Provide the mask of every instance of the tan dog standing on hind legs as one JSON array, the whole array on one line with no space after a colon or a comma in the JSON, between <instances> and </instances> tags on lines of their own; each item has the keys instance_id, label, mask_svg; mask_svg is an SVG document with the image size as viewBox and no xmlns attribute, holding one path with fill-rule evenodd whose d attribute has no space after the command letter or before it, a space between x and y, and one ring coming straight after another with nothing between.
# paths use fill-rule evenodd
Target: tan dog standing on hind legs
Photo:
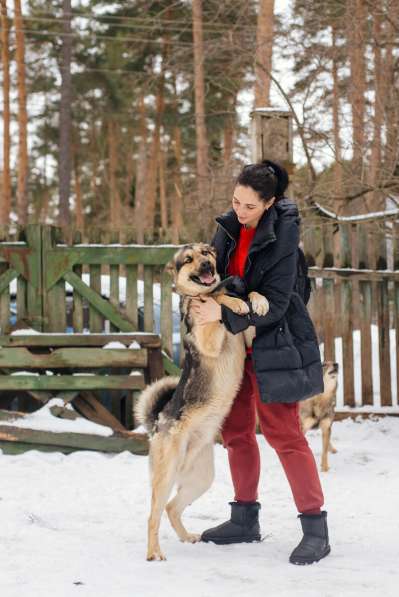
<instances>
[{"instance_id":1,"label":"tan dog standing on hind legs","mask_svg":"<svg viewBox=\"0 0 399 597\"><path fill-rule=\"evenodd\" d=\"M338 364L327 360L323 365L323 370L324 392L306 400L300 402L300 416L302 429L305 434L310 429L320 428L322 432L322 447L321 470L326 473L329 470L328 459L328 452L334 453L338 452L331 443L331 430L335 414L335 403L337 386L338 368Z\"/></svg>"},{"instance_id":2,"label":"tan dog standing on hind legs","mask_svg":"<svg viewBox=\"0 0 399 597\"><path fill-rule=\"evenodd\" d=\"M171 269L174 273L176 289L182 298L181 308L188 332L185 338L185 359L182 377L166 377L149 386L140 396L136 409L137 418L151 433L150 458L152 485L151 513L148 524L148 560L165 560L159 544L159 527L162 514L165 508L170 521L181 541L195 542L200 540L200 535L189 533L185 528L181 519L184 509L207 490L212 483L214 475L213 452L214 439L230 409L242 379L245 357L245 344L243 334L231 334L220 321L199 325L191 305L192 299L207 295L239 314L249 313L248 305L241 299L227 296L216 270L216 255L214 249L208 245L200 243L185 246L175 255ZM249 297L253 311L264 316L268 310L268 301L258 293L250 293ZM172 489L176 484L177 490L175 497L168 502Z\"/></svg>"}]
</instances>

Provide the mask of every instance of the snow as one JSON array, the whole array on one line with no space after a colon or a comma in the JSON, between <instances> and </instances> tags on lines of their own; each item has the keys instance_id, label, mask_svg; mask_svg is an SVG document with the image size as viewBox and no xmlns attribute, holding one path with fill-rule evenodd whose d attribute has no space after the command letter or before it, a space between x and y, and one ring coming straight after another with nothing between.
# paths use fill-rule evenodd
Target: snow
<instances>
[{"instance_id":1,"label":"snow","mask_svg":"<svg viewBox=\"0 0 399 597\"><path fill-rule=\"evenodd\" d=\"M29 327L30 328L23 328L12 331L10 335L15 335L13 336L20 335L40 335L40 332L39 332L34 329Z\"/></svg>"},{"instance_id":2,"label":"snow","mask_svg":"<svg viewBox=\"0 0 399 597\"><path fill-rule=\"evenodd\" d=\"M24 428L61 433L67 432L93 434L104 436L109 436L113 434L113 430L108 427L94 423L82 417L73 420L58 418L52 414L50 408L53 406L65 406L64 401L58 398L52 398L42 407L36 411L27 415L23 418L19 418L15 420L1 421L1 425L10 426L15 426L19 428ZM66 405L70 408L70 405Z\"/></svg>"},{"instance_id":3,"label":"snow","mask_svg":"<svg viewBox=\"0 0 399 597\"><path fill-rule=\"evenodd\" d=\"M136 341L134 340L129 346L128 348L133 349L139 349L141 348L140 344Z\"/></svg>"},{"instance_id":4,"label":"snow","mask_svg":"<svg viewBox=\"0 0 399 597\"><path fill-rule=\"evenodd\" d=\"M118 341L110 341L101 348L106 349L126 349L126 346L122 343Z\"/></svg>"},{"instance_id":5,"label":"snow","mask_svg":"<svg viewBox=\"0 0 399 597\"><path fill-rule=\"evenodd\" d=\"M339 216L327 208L321 205L317 202L314 202L315 207L324 213L328 217L335 220L342 222L354 222L370 220L371 221L375 221L376 219L380 219L390 217L395 217L399 216L399 209L390 209L382 211L373 212L369 212L365 214L360 214L352 216Z\"/></svg>"},{"instance_id":6,"label":"snow","mask_svg":"<svg viewBox=\"0 0 399 597\"><path fill-rule=\"evenodd\" d=\"M189 594L193 597L261 597L395 597L399 580L398 555L398 519L399 487L397 471L397 455L399 451L399 418L334 422L332 439L339 453L330 457L331 471L322 474L332 551L329 556L317 564L305 568L288 564L288 555L302 536L287 482L275 453L261 437L262 471L259 500L262 504L260 515L264 541L260 543L225 546L180 543L165 518L161 524L160 541L168 559L164 562L145 562L146 530L150 501L147 458L125 452L117 455L81 452L66 455L33 451L17 456L0 455L0 516L1 522L0 557L0 593L2 597L72 597L130 597L134 595L172 597ZM187 510L184 518L190 531L198 532L225 520L232 491L225 450L219 444L216 448L216 479L211 489ZM319 464L321 441L319 432L313 431L307 436Z\"/></svg>"},{"instance_id":7,"label":"snow","mask_svg":"<svg viewBox=\"0 0 399 597\"><path fill-rule=\"evenodd\" d=\"M18 371L10 373L11 376L27 375L31 376L32 375L37 376L41 375L37 372L27 371L20 370L22 371Z\"/></svg>"}]
</instances>

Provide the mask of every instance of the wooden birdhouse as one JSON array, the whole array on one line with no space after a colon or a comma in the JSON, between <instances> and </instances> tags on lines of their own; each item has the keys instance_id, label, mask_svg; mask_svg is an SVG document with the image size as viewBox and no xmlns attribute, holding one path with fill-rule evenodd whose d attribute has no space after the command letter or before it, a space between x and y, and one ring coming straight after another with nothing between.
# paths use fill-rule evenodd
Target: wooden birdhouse
<instances>
[{"instance_id":1,"label":"wooden birdhouse","mask_svg":"<svg viewBox=\"0 0 399 597\"><path fill-rule=\"evenodd\" d=\"M269 108L268 107L255 109L251 114L252 161L255 162L265 159L271 159L282 163L290 174L293 170L293 144L292 121L292 113L288 110Z\"/></svg>"}]
</instances>

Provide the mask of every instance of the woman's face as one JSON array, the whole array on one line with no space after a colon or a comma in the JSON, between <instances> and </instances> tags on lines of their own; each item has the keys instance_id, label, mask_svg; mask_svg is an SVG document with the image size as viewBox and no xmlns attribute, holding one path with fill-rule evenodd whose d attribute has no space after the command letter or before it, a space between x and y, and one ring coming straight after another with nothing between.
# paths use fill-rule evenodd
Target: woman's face
<instances>
[{"instance_id":1,"label":"woman's face","mask_svg":"<svg viewBox=\"0 0 399 597\"><path fill-rule=\"evenodd\" d=\"M232 204L233 209L235 212L240 223L250 228L256 227L263 214L274 202L274 197L267 201L263 201L255 190L250 187L239 185L237 185L234 190Z\"/></svg>"}]
</instances>

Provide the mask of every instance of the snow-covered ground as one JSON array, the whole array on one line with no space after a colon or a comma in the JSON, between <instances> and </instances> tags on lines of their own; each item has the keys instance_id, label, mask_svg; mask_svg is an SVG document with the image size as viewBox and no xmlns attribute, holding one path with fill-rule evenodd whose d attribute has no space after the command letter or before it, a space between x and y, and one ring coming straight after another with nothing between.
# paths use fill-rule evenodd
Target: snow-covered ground
<instances>
[{"instance_id":1,"label":"snow-covered ground","mask_svg":"<svg viewBox=\"0 0 399 597\"><path fill-rule=\"evenodd\" d=\"M161 544L168 558L166 562L145 562L146 522L149 506L148 458L122 453L114 456L80 451L67 456L57 453L49 454L32 451L18 456L0 456L0 597L141 597L189 595L193 597L243 597L392 597L398 595L399 577L399 482L398 478L399 418L388 418L353 422L349 420L334 423L333 440L339 452L330 457L331 471L322 474L331 539L332 552L324 561L308 567L297 567L288 563L288 555L300 538L300 527L287 483L275 453L260 439L263 466L260 493L262 530L265 537L263 543L227 546L180 544L165 518L160 529ZM216 480L210 491L188 509L185 516L187 527L195 533L218 523L226 517L232 494L225 449L216 446ZM314 430L308 437L319 464L321 444L320 434Z\"/></svg>"}]
</instances>

